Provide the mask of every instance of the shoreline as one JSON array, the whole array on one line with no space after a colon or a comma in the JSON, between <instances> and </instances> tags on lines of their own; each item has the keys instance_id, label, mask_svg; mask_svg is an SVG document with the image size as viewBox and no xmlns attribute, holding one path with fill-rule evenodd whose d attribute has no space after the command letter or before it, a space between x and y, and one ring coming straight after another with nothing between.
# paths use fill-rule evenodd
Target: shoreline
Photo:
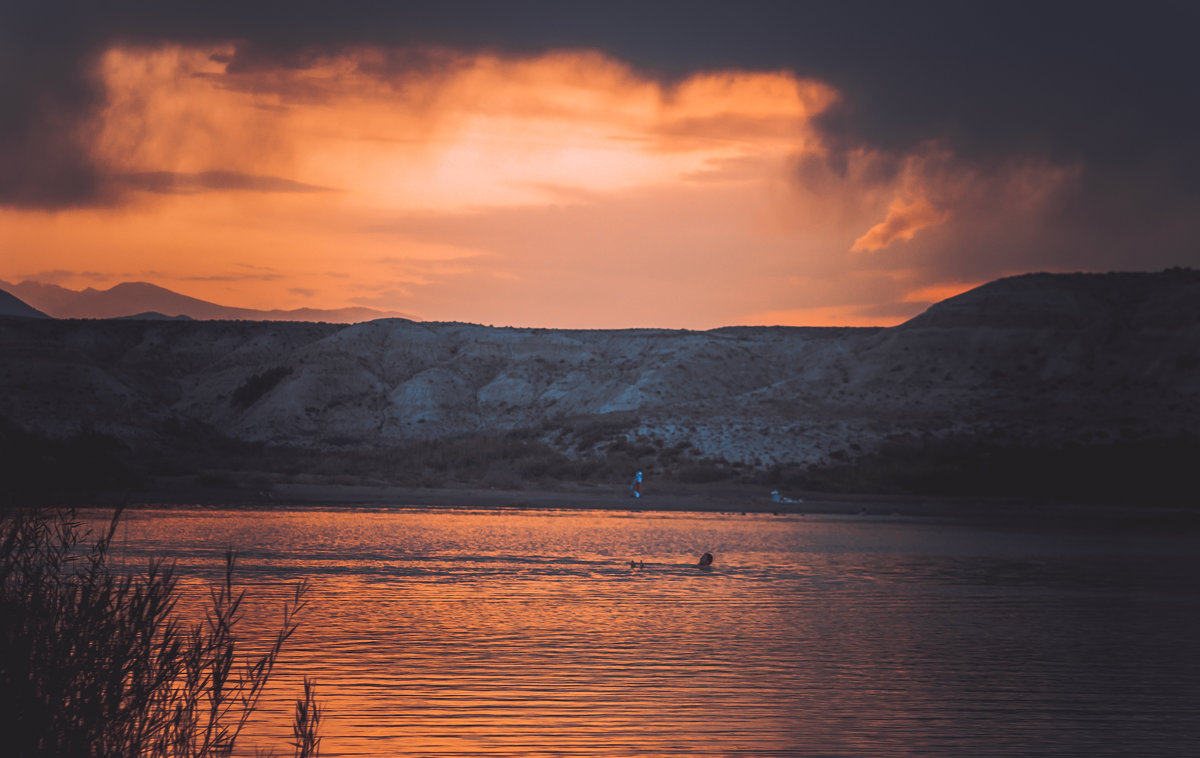
<instances>
[{"instance_id":1,"label":"shoreline","mask_svg":"<svg viewBox=\"0 0 1200 758\"><path fill-rule=\"evenodd\" d=\"M921 518L1020 523L1033 521L1069 525L1104 523L1158 524L1190 529L1200 528L1200 510L1146 505L1093 505L1009 498L803 492L789 494L793 502L776 502L764 486L705 485L649 487L640 499L618 488L558 484L541 488L499 489L457 484L438 488L379 484L354 484L319 482L275 482L262 487L197 485L193 480L163 480L140 492L110 493L77 504L89 507L122 506L131 509L214 508L262 510L308 509L380 509L417 508L648 512L683 512L740 514L854 516L880 518Z\"/></svg>"}]
</instances>

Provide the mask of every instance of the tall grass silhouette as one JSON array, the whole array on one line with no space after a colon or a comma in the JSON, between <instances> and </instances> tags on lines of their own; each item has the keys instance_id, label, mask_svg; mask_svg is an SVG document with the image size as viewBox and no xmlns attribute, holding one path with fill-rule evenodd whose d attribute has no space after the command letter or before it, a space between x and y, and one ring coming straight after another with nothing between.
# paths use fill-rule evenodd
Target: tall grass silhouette
<instances>
[{"instance_id":1,"label":"tall grass silhouette","mask_svg":"<svg viewBox=\"0 0 1200 758\"><path fill-rule=\"evenodd\" d=\"M144 756L148 758L205 758L231 755L273 672L281 650L297 629L296 617L307 604L308 585L301 582L283 608L282 622L262 653L244 654L237 632L245 593L234 585L235 554L227 551L224 580L210 589L202 621L185 622L176 611L179 591L172 565L159 558L150 562L143 573L119 572L110 565L109 551L121 512L90 546L80 541L87 536L72 510L18 510L0 513L0 751L9 756ZM305 678L293 725L294 756L318 756L321 713L314 684Z\"/></svg>"}]
</instances>

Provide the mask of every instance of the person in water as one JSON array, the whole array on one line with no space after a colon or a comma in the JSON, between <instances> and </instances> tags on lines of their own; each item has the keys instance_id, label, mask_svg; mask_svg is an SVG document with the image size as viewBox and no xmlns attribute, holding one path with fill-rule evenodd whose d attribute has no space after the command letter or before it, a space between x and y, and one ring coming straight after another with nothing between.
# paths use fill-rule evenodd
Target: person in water
<instances>
[{"instance_id":1,"label":"person in water","mask_svg":"<svg viewBox=\"0 0 1200 758\"><path fill-rule=\"evenodd\" d=\"M700 558L698 565L698 567L702 568L706 568L710 567L713 563L714 558L712 554L706 551Z\"/></svg>"},{"instance_id":2,"label":"person in water","mask_svg":"<svg viewBox=\"0 0 1200 758\"><path fill-rule=\"evenodd\" d=\"M643 479L643 472L638 471L631 485L632 490L635 498L640 498Z\"/></svg>"}]
</instances>

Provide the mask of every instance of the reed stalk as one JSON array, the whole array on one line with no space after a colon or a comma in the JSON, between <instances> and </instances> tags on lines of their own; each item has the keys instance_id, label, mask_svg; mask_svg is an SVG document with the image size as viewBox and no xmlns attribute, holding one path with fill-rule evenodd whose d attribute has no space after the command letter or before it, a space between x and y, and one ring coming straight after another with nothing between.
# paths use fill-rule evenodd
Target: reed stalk
<instances>
[{"instance_id":1,"label":"reed stalk","mask_svg":"<svg viewBox=\"0 0 1200 758\"><path fill-rule=\"evenodd\" d=\"M89 546L81 545L82 527L73 510L11 510L0 515L0 728L5 756L71 756L171 758L215 758L229 756L261 698L283 648L297 629L296 617L307 606L308 584L300 583L283 607L283 619L264 653L242 654L238 632L245 595L234 583L235 553L226 553L224 580L210 591L203 621L185 622L175 610L180 594L173 565L160 559L151 561L142 574L119 572L110 565L109 551L121 513L115 513L107 529ZM314 684L306 678L293 725L294 756L318 756L320 713Z\"/></svg>"}]
</instances>

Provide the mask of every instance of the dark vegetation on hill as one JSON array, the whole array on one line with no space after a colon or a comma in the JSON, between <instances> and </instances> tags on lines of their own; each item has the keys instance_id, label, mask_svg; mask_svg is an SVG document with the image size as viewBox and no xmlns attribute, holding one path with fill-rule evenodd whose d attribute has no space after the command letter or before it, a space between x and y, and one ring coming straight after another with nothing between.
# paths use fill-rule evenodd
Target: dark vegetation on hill
<instances>
[{"instance_id":1,"label":"dark vegetation on hill","mask_svg":"<svg viewBox=\"0 0 1200 758\"><path fill-rule=\"evenodd\" d=\"M1179 269L1158 273L1034 274L999 280L933 306L906 324L887 329L736 327L703 332L659 330L582 331L502 328L389 320L354 325L256 322L70 321L0 320L0 475L44 497L91 491L130 491L165 476L260 494L282 480L439 486L457 483L510 489L559 482L621 490L639 468L656 481L696 487L715 482L742 482L767 489L1010 496L1121 503L1193 503L1191 463L1200 451L1200 272Z\"/></svg>"}]
</instances>

